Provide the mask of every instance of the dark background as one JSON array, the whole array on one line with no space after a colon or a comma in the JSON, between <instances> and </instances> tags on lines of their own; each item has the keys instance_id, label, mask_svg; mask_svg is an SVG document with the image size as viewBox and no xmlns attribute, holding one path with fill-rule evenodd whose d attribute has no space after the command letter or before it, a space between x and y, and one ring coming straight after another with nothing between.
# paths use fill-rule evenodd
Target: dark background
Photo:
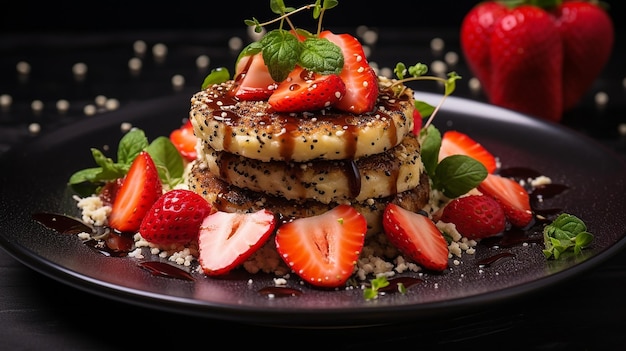
<instances>
[{"instance_id":1,"label":"dark background","mask_svg":"<svg viewBox=\"0 0 626 351\"><path fill-rule=\"evenodd\" d=\"M275 18L269 7L269 0L228 1L196 1L180 0L169 2L147 2L114 0L105 2L65 1L43 2L27 0L12 3L0 12L0 30L7 32L22 32L44 30L74 31L81 30L100 30L203 29L244 26L244 20L254 17L262 22ZM465 15L479 0L448 0L416 1L412 0L367 2L360 0L342 0L337 7L327 12L324 18L324 24L328 27L364 25L372 27L458 27ZM623 28L626 7L623 0L604 1L610 8L609 12L613 19L616 28ZM306 29L314 29L315 24L308 10L303 20L296 19L296 24ZM297 7L315 2L313 0L285 0L286 6Z\"/></svg>"}]
</instances>

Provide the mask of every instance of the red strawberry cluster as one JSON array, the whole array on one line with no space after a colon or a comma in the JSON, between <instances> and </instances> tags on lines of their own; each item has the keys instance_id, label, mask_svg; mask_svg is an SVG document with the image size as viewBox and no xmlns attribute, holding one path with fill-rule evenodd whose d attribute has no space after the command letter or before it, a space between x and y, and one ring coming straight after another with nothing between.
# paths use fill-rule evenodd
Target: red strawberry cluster
<instances>
[{"instance_id":1,"label":"red strawberry cluster","mask_svg":"<svg viewBox=\"0 0 626 351\"><path fill-rule=\"evenodd\" d=\"M465 17L461 25L460 36L461 48L471 70L479 80L487 97L494 104L551 121L560 121L564 113L574 107L588 90L609 59L614 40L614 31L612 22L606 11L597 2L580 0L574 1L550 0L542 1L540 6L536 2L512 0L479 2Z\"/></svg>"},{"instance_id":2,"label":"red strawberry cluster","mask_svg":"<svg viewBox=\"0 0 626 351\"><path fill-rule=\"evenodd\" d=\"M482 194L464 196L453 199L443 208L439 217L441 221L448 223L454 223L459 233L470 239L479 239L499 234L505 230L507 224L521 228L528 226L532 222L533 214L531 210L529 194L516 180L504 177L496 174L497 164L495 157L479 143L464 133L451 129L443 134L439 157L440 159L453 154L461 154L469 156L481 162L488 171L487 177L478 185L477 190Z\"/></svg>"},{"instance_id":3,"label":"red strawberry cluster","mask_svg":"<svg viewBox=\"0 0 626 351\"><path fill-rule=\"evenodd\" d=\"M327 39L336 45L341 49L344 59L343 68L339 74L320 74L296 65L284 80L278 82L273 79L261 53L242 57L236 65L235 75L235 83L231 94L241 100L267 100L270 106L277 112L293 112L314 111L329 107L333 107L340 110L357 114L371 112L374 108L379 91L376 73L368 63L363 48L358 39L349 34L335 34L330 31L324 31L319 34L319 38Z\"/></svg>"},{"instance_id":4,"label":"red strawberry cluster","mask_svg":"<svg viewBox=\"0 0 626 351\"><path fill-rule=\"evenodd\" d=\"M488 171L488 176L476 187L480 194L457 197L447 203L440 213L434 214L432 219L425 215L408 211L394 204L389 204L384 212L383 224L385 233L391 243L406 255L426 269L437 271L442 271L448 267L448 245L434 221L439 220L446 223L454 223L458 232L466 238L478 240L503 233L507 225L523 228L531 224L533 219L528 192L515 180L495 174L497 163L495 157L479 143L465 134L454 130L443 133L439 157L440 159L452 155L465 155L473 158L482 163Z\"/></svg>"},{"instance_id":5,"label":"red strawberry cluster","mask_svg":"<svg viewBox=\"0 0 626 351\"><path fill-rule=\"evenodd\" d=\"M440 153L440 159L451 154L463 154L474 158L484 164L488 172L487 177L478 185L477 189L481 194L464 196L453 199L443 208L439 218L443 222L454 223L459 233L470 239L481 239L502 233L505 229L507 224L521 228L528 226L532 222L533 216L530 204L529 194L516 180L496 175L497 164L494 156L480 144L465 134L457 131L452 130L444 133Z\"/></svg>"}]
</instances>

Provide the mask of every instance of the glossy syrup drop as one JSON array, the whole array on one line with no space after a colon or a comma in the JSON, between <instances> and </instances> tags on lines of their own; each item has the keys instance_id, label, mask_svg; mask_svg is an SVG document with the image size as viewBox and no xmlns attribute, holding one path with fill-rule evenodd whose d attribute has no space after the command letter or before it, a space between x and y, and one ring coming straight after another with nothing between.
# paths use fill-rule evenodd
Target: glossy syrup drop
<instances>
[{"instance_id":1,"label":"glossy syrup drop","mask_svg":"<svg viewBox=\"0 0 626 351\"><path fill-rule=\"evenodd\" d=\"M93 233L93 228L89 226L77 218L65 215L53 213L42 213L33 213L32 218L47 228L55 231L61 234L78 234L84 232L89 233Z\"/></svg>"},{"instance_id":2,"label":"glossy syrup drop","mask_svg":"<svg viewBox=\"0 0 626 351\"><path fill-rule=\"evenodd\" d=\"M488 257L477 262L476 262L478 266L482 268L489 267L502 260L509 257L513 257L515 256L513 253L509 252L503 252L492 256Z\"/></svg>"},{"instance_id":3,"label":"glossy syrup drop","mask_svg":"<svg viewBox=\"0 0 626 351\"><path fill-rule=\"evenodd\" d=\"M174 266L170 264L158 261L147 261L139 263L140 267L147 270L153 274L153 275L171 278L181 279L183 280L194 281L195 279L190 273L180 268Z\"/></svg>"},{"instance_id":4,"label":"glossy syrup drop","mask_svg":"<svg viewBox=\"0 0 626 351\"><path fill-rule=\"evenodd\" d=\"M293 297L302 295L303 293L302 291L294 288L278 286L267 286L269 287L264 287L258 290L259 294L270 297Z\"/></svg>"}]
</instances>

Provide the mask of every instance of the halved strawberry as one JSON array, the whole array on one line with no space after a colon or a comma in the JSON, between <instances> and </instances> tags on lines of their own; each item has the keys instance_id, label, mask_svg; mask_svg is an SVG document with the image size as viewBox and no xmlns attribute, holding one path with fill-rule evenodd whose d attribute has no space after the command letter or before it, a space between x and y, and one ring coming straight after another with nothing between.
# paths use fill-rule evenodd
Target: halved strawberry
<instances>
[{"instance_id":1,"label":"halved strawberry","mask_svg":"<svg viewBox=\"0 0 626 351\"><path fill-rule=\"evenodd\" d=\"M231 92L236 97L241 100L253 100L258 101L263 100L267 100L277 86L277 83L273 80L265 63L262 54L260 53L250 56L243 56L237 63L235 69L234 82L235 84Z\"/></svg>"},{"instance_id":2,"label":"halved strawberry","mask_svg":"<svg viewBox=\"0 0 626 351\"><path fill-rule=\"evenodd\" d=\"M479 143L464 133L455 130L445 131L442 137L441 146L439 154L439 161L448 156L459 154L469 156L482 163L486 168L488 173L493 173L497 167L496 159L490 152Z\"/></svg>"},{"instance_id":3,"label":"halved strawberry","mask_svg":"<svg viewBox=\"0 0 626 351\"><path fill-rule=\"evenodd\" d=\"M390 202L384 209L382 223L385 234L391 243L399 250L424 268L433 271L444 271L448 266L448 244L441 232L430 218L424 215L410 211Z\"/></svg>"},{"instance_id":4,"label":"halved strawberry","mask_svg":"<svg viewBox=\"0 0 626 351\"><path fill-rule=\"evenodd\" d=\"M282 225L278 228L275 239L277 250L286 264L301 278L312 285L327 288L339 287L345 284L354 272L355 266L363 246L367 229L366 219L355 208L344 204L336 207L320 215L310 217L300 218Z\"/></svg>"},{"instance_id":5,"label":"halved strawberry","mask_svg":"<svg viewBox=\"0 0 626 351\"><path fill-rule=\"evenodd\" d=\"M378 84L378 78L374 70L369 64L361 44L358 39L351 35L346 33L340 34L335 34L330 31L324 31L320 33L320 38L325 38L332 42L341 48L344 58L344 65L342 70L340 76L346 87L346 91L345 96L334 106L338 109L357 114L371 112L374 108L379 93Z\"/></svg>"},{"instance_id":6,"label":"halved strawberry","mask_svg":"<svg viewBox=\"0 0 626 351\"><path fill-rule=\"evenodd\" d=\"M260 210L252 213L233 213L218 211L206 216L200 226L199 237L199 264L205 274L211 276L224 275L244 262L259 248L264 245L274 231L276 224L276 217L270 210Z\"/></svg>"},{"instance_id":7,"label":"halved strawberry","mask_svg":"<svg viewBox=\"0 0 626 351\"><path fill-rule=\"evenodd\" d=\"M513 179L504 177L496 174L489 174L477 188L482 193L495 199L503 208L506 218L513 226L520 227L524 227L531 223L533 216L530 204L528 192L518 182Z\"/></svg>"},{"instance_id":8,"label":"halved strawberry","mask_svg":"<svg viewBox=\"0 0 626 351\"><path fill-rule=\"evenodd\" d=\"M506 224L506 217L503 209L497 201L490 196L482 195L470 195L453 199L444 207L441 215L440 220L447 223L454 223L458 232L469 239L479 239L496 235L504 231Z\"/></svg>"},{"instance_id":9,"label":"halved strawberry","mask_svg":"<svg viewBox=\"0 0 626 351\"><path fill-rule=\"evenodd\" d=\"M346 86L338 75L333 74L329 75L321 75L304 69L297 65L284 81L280 83L268 100L268 102L276 112L297 112L317 110L334 105L343 97L346 91Z\"/></svg>"},{"instance_id":10,"label":"halved strawberry","mask_svg":"<svg viewBox=\"0 0 626 351\"><path fill-rule=\"evenodd\" d=\"M170 134L169 139L177 149L183 158L188 161L194 161L197 157L197 153L195 148L197 142L197 138L194 133L192 123L191 125L191 120L187 120L187 122L177 129L173 130Z\"/></svg>"},{"instance_id":11,"label":"halved strawberry","mask_svg":"<svg viewBox=\"0 0 626 351\"><path fill-rule=\"evenodd\" d=\"M133 161L125 178L115 197L108 221L110 227L121 232L135 232L139 230L143 218L155 202L162 194L162 184L159 177L157 169L150 155L146 152L142 150Z\"/></svg>"},{"instance_id":12,"label":"halved strawberry","mask_svg":"<svg viewBox=\"0 0 626 351\"><path fill-rule=\"evenodd\" d=\"M166 192L154 203L150 210L143 219L139 230L143 238L150 242L163 245L176 244L186 244L198 238L200 225L206 216L212 212L212 206L200 195L190 190L182 189L175 189Z\"/></svg>"}]
</instances>

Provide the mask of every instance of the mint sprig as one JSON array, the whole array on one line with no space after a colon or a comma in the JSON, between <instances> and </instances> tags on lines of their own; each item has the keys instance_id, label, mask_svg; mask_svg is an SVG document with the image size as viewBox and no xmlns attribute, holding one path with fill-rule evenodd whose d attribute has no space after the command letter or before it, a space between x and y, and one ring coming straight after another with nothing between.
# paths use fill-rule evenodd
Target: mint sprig
<instances>
[{"instance_id":1,"label":"mint sprig","mask_svg":"<svg viewBox=\"0 0 626 351\"><path fill-rule=\"evenodd\" d=\"M574 215L562 213L551 223L544 228L543 233L545 247L543 253L547 259L559 259L563 253L572 251L576 254L580 254L582 250L590 244L593 239L593 235L587 231L587 227L583 221Z\"/></svg>"},{"instance_id":2,"label":"mint sprig","mask_svg":"<svg viewBox=\"0 0 626 351\"><path fill-rule=\"evenodd\" d=\"M442 137L440 132L434 125L430 125L420 131L421 158L424 165L425 170L431 181L431 186L435 189L442 191L443 194L449 198L455 198L464 194L476 187L487 177L488 172L484 165L475 159L465 155L451 155L439 161L439 155Z\"/></svg>"},{"instance_id":3,"label":"mint sprig","mask_svg":"<svg viewBox=\"0 0 626 351\"><path fill-rule=\"evenodd\" d=\"M80 170L71 175L67 184L82 196L88 196L96 193L99 188L107 182L113 181L126 175L133 161L141 151L146 150L152 158L157 168L161 181L171 188L183 182L184 164L182 157L176 148L168 138L162 136L157 138L150 144L143 130L135 128L126 133L119 141L117 153L117 161L105 156L103 152L95 148L91 148L93 158L98 167L94 167Z\"/></svg>"},{"instance_id":4,"label":"mint sprig","mask_svg":"<svg viewBox=\"0 0 626 351\"><path fill-rule=\"evenodd\" d=\"M335 44L324 38L317 37L321 31L321 24L324 12L338 5L338 0L318 0L312 4L305 5L297 9L290 7L286 7L283 0L270 0L271 11L278 14L278 18L262 23L255 18L243 21L246 25L254 27L255 32L260 33L265 26L279 22L279 27L267 33L257 42L252 43L242 50L238 58L237 62L244 56L257 54L261 52L271 77L277 82L282 82L297 65L307 70L324 75L340 73L343 67L344 59L341 49ZM295 26L290 20L290 16L303 10L312 10L314 19L318 20L317 32L314 34Z\"/></svg>"}]
</instances>

